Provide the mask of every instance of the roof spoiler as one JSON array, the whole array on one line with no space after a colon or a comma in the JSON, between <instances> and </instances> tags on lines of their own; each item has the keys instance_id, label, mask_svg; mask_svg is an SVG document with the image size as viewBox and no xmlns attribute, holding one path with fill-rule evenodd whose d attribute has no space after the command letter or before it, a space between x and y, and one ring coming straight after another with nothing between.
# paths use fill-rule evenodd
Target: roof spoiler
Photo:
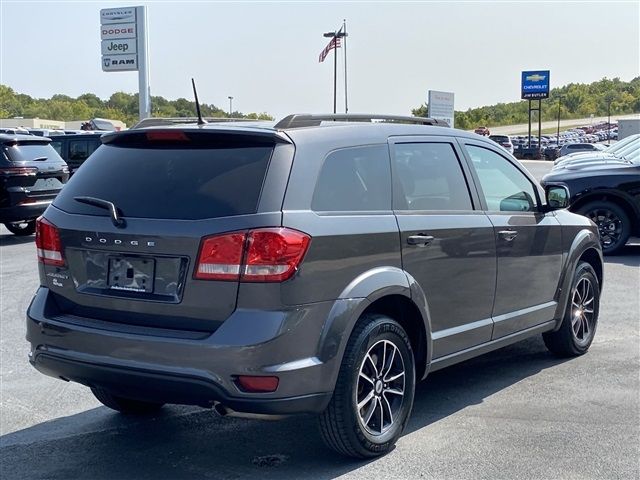
<instances>
[{"instance_id":1,"label":"roof spoiler","mask_svg":"<svg viewBox=\"0 0 640 480\"><path fill-rule=\"evenodd\" d=\"M137 129L156 126L167 126L185 124L199 124L199 118L195 117L166 117L162 118L158 117L150 117L142 120L130 128L133 129ZM260 120L241 118L213 117L204 117L204 120L208 123L242 122L255 122Z\"/></svg>"},{"instance_id":2,"label":"roof spoiler","mask_svg":"<svg viewBox=\"0 0 640 480\"><path fill-rule=\"evenodd\" d=\"M274 127L276 129L287 129L314 126L318 126L324 121L361 122L371 122L378 120L383 122L404 123L450 127L446 122L432 118L378 114L292 114L281 119Z\"/></svg>"}]
</instances>

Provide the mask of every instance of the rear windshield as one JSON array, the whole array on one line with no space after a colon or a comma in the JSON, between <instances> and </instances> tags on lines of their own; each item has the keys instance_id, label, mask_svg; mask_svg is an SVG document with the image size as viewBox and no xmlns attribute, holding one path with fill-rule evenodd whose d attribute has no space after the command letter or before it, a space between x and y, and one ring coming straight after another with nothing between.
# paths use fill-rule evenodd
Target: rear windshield
<instances>
[{"instance_id":1,"label":"rear windshield","mask_svg":"<svg viewBox=\"0 0 640 480\"><path fill-rule=\"evenodd\" d=\"M505 136L495 136L493 135L489 137L489 138L494 141L507 142L509 141L509 137Z\"/></svg>"},{"instance_id":2,"label":"rear windshield","mask_svg":"<svg viewBox=\"0 0 640 480\"><path fill-rule=\"evenodd\" d=\"M40 160L40 161L45 160L61 161L62 160L54 148L50 146L49 142L29 142L18 142L7 145L8 144L2 145L2 152L7 159L12 162L18 162Z\"/></svg>"},{"instance_id":3,"label":"rear windshield","mask_svg":"<svg viewBox=\"0 0 640 480\"><path fill-rule=\"evenodd\" d=\"M125 217L178 219L203 219L255 213L273 147L272 145L261 144L254 146L219 148L138 148L104 145L97 149L74 175L54 202L55 206L66 212L93 215L108 215L107 211L97 207L80 203L73 199L77 196L90 196L113 202Z\"/></svg>"}]
</instances>

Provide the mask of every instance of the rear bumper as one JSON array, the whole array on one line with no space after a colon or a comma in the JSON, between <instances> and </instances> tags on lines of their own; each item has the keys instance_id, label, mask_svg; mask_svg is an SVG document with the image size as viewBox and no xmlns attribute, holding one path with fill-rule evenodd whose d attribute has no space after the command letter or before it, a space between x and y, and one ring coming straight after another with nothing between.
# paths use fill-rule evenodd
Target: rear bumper
<instances>
[{"instance_id":1,"label":"rear bumper","mask_svg":"<svg viewBox=\"0 0 640 480\"><path fill-rule=\"evenodd\" d=\"M110 326L108 322L92 322L59 314L55 297L48 288L40 287L27 312L27 339L31 344L30 360L33 366L44 374L85 385L105 388L125 397L157 402L211 406L217 402L237 412L273 414L315 413L323 411L331 398L340 365L339 355L322 359L320 341L325 323L334 303L328 302L298 306L282 312L236 311L212 334L202 337L175 336L149 328L127 330L126 323ZM266 375L279 377L278 389L272 393L245 393L236 386L235 379L238 375Z\"/></svg>"},{"instance_id":2,"label":"rear bumper","mask_svg":"<svg viewBox=\"0 0 640 480\"><path fill-rule=\"evenodd\" d=\"M82 384L88 386L99 385L118 395L141 400L153 400L167 403L200 405L206 407L211 407L215 401L235 411L272 415L281 415L311 412L322 412L331 398L331 393L320 393L284 398L241 398L231 396L212 381L194 376L173 375L121 366L117 367L78 361L45 352L37 352L30 361L37 370L47 375Z\"/></svg>"},{"instance_id":3,"label":"rear bumper","mask_svg":"<svg viewBox=\"0 0 640 480\"><path fill-rule=\"evenodd\" d=\"M50 199L37 201L36 203L31 203L21 204L0 208L0 223L4 223L25 220L30 220L35 219L44 213L46 209L53 200L54 196Z\"/></svg>"}]
</instances>

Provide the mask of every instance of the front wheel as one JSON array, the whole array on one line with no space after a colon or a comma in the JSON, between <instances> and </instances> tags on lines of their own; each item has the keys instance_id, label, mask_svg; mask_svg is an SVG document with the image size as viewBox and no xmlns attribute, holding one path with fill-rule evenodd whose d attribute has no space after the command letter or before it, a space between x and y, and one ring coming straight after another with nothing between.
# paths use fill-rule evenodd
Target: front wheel
<instances>
[{"instance_id":1,"label":"front wheel","mask_svg":"<svg viewBox=\"0 0 640 480\"><path fill-rule=\"evenodd\" d=\"M599 201L586 204L576 212L589 218L597 225L601 242L603 253L607 255L619 253L625 245L630 236L631 226L629 218L625 211L616 204L606 201Z\"/></svg>"},{"instance_id":2,"label":"front wheel","mask_svg":"<svg viewBox=\"0 0 640 480\"><path fill-rule=\"evenodd\" d=\"M31 235L35 233L36 225L36 220L26 220L28 221L8 222L4 224L7 229L12 233L17 236L27 236Z\"/></svg>"},{"instance_id":3,"label":"front wheel","mask_svg":"<svg viewBox=\"0 0 640 480\"><path fill-rule=\"evenodd\" d=\"M593 340L598 322L600 293L600 286L593 267L589 263L579 262L573 277L567 308L560 328L554 332L547 332L543 334L544 343L551 352L560 357L568 357L581 355L587 352Z\"/></svg>"},{"instance_id":4,"label":"front wheel","mask_svg":"<svg viewBox=\"0 0 640 480\"><path fill-rule=\"evenodd\" d=\"M347 345L333 396L327 408L319 418L320 430L325 443L334 450L343 455L360 458L380 456L388 452L396 442L404 429L413 405L415 386L415 362L409 338L403 328L391 318L381 315L365 315L357 323Z\"/></svg>"}]
</instances>

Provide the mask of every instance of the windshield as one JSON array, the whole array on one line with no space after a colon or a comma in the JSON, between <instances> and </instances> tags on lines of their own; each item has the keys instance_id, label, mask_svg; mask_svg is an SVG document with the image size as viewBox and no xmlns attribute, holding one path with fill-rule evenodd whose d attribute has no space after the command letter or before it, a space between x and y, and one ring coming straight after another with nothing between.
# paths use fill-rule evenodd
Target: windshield
<instances>
[{"instance_id":1,"label":"windshield","mask_svg":"<svg viewBox=\"0 0 640 480\"><path fill-rule=\"evenodd\" d=\"M17 142L10 145L5 145L2 147L2 151L7 158L12 162L19 162L32 161L36 159L41 160L45 159L52 160L62 160L58 154L49 144L49 142Z\"/></svg>"},{"instance_id":2,"label":"windshield","mask_svg":"<svg viewBox=\"0 0 640 480\"><path fill-rule=\"evenodd\" d=\"M635 140L637 140L640 138L640 134L636 134L631 136L617 142L608 147L607 147L606 151L612 153L614 153L627 145Z\"/></svg>"},{"instance_id":3,"label":"windshield","mask_svg":"<svg viewBox=\"0 0 640 480\"><path fill-rule=\"evenodd\" d=\"M272 145L249 145L237 148L221 146L217 148L130 148L102 145L89 157L56 199L53 205L69 213L93 215L106 215L103 209L77 202L74 197L89 196L113 202L125 216L144 218L157 218L194 220L255 213L273 147Z\"/></svg>"}]
</instances>

